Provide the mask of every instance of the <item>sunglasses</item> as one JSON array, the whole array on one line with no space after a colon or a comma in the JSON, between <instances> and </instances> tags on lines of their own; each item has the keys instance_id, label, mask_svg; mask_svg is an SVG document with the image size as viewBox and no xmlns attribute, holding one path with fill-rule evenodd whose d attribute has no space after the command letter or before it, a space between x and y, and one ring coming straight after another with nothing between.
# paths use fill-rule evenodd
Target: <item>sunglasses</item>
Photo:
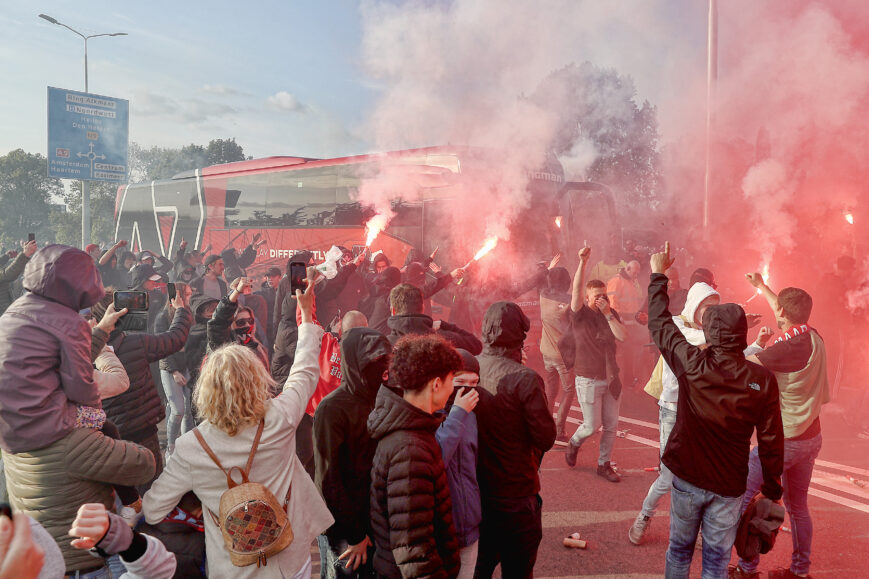
<instances>
[{"instance_id":1,"label":"sunglasses","mask_svg":"<svg viewBox=\"0 0 869 579\"><path fill-rule=\"evenodd\" d=\"M242 318L244 319L239 319L235 322L237 326L252 326L254 322L251 318Z\"/></svg>"}]
</instances>

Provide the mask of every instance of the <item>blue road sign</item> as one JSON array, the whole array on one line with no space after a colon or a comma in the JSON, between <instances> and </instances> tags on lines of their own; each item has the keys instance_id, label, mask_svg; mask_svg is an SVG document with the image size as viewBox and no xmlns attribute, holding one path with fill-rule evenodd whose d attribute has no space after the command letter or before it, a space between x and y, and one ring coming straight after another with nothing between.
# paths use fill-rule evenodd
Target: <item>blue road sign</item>
<instances>
[{"instance_id":1,"label":"blue road sign","mask_svg":"<svg viewBox=\"0 0 869 579\"><path fill-rule=\"evenodd\" d=\"M129 101L105 96L48 87L48 176L61 178L98 181L123 182L127 180L128 162Z\"/></svg>"}]
</instances>

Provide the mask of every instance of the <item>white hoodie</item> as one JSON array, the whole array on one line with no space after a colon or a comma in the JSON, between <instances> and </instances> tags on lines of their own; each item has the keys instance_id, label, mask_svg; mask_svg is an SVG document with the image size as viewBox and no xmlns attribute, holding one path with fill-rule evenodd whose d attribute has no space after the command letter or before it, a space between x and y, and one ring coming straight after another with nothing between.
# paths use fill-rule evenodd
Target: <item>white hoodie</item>
<instances>
[{"instance_id":1,"label":"white hoodie","mask_svg":"<svg viewBox=\"0 0 869 579\"><path fill-rule=\"evenodd\" d=\"M673 316L673 320L689 343L695 346L700 346L706 343L704 330L686 325L685 318L691 324L695 324L694 317L697 309L704 300L713 295L720 296L718 292L706 283L698 282L690 287L685 305L680 316ZM665 361L663 365L662 381L663 390L658 404L675 411L678 398L678 381L675 374ZM757 354L762 348L753 343L743 352L747 356Z\"/></svg>"}]
</instances>

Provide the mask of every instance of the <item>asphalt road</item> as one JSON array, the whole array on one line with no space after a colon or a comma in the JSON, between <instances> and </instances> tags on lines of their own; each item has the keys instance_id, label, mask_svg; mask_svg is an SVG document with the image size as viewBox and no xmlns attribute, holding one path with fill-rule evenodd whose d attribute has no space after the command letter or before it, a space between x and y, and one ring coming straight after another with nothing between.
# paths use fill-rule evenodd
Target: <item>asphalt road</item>
<instances>
[{"instance_id":1,"label":"asphalt road","mask_svg":"<svg viewBox=\"0 0 869 579\"><path fill-rule=\"evenodd\" d=\"M592 438L580 450L577 465L572 469L565 464L563 446L558 444L545 456L541 470L543 505L543 537L535 570L535 577L662 577L664 572L669 525L669 498L664 499L641 546L635 546L628 541L627 533L656 474L643 469L658 465L657 411L655 401L643 393L627 392L622 403L620 429L626 431L626 438L617 438L612 458L623 477L621 483L611 483L596 475L599 434ZM836 408L829 405L822 416L824 445L815 467L809 500L814 524L814 533L811 576L816 577L869 577L869 491L846 477L869 482L869 441L856 438L854 429L846 426ZM771 569L789 566L792 548L791 534L781 532L774 549L760 560L762 576ZM577 531L588 541L588 550L564 548L562 538ZM701 553L698 548L692 568L692 576L700 576ZM581 410L576 406L571 409L570 419L573 425L581 421Z\"/></svg>"}]
</instances>

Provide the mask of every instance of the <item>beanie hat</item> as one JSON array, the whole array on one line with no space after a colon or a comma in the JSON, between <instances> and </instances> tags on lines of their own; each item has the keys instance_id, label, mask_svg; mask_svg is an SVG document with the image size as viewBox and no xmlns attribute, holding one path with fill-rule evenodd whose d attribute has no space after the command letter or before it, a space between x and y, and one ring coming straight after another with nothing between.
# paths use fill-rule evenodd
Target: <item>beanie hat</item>
<instances>
[{"instance_id":1,"label":"beanie hat","mask_svg":"<svg viewBox=\"0 0 869 579\"><path fill-rule=\"evenodd\" d=\"M459 354L462 360L463 367L463 371L467 372L471 372L479 375L480 371L480 366L476 357L468 351L460 348L456 348L457 353Z\"/></svg>"},{"instance_id":2,"label":"beanie hat","mask_svg":"<svg viewBox=\"0 0 869 579\"><path fill-rule=\"evenodd\" d=\"M89 244L85 247L85 253L89 253L94 250L98 250L99 249L99 245L93 243Z\"/></svg>"}]
</instances>

